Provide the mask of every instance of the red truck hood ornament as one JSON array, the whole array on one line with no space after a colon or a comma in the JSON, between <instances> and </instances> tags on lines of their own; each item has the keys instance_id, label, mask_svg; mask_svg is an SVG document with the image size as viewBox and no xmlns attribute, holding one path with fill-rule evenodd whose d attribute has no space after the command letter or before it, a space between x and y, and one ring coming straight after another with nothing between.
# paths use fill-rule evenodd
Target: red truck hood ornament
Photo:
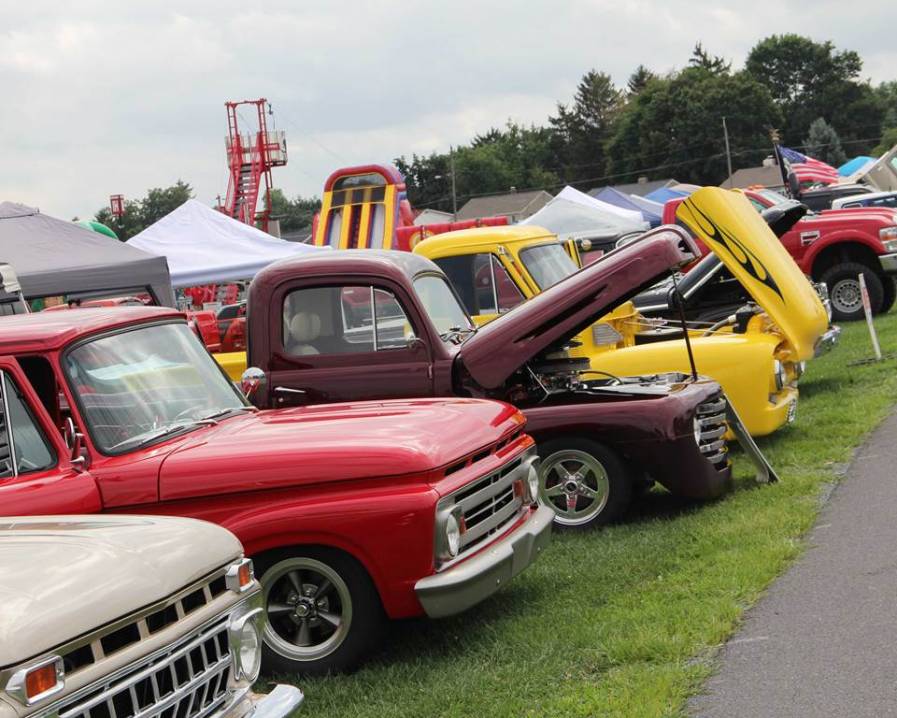
<instances>
[{"instance_id":1,"label":"red truck hood ornament","mask_svg":"<svg viewBox=\"0 0 897 718\"><path fill-rule=\"evenodd\" d=\"M482 327L461 346L458 356L471 377L484 389L497 389L514 373L539 354L570 340L613 308L664 278L671 272L700 256L694 241L682 228L665 226L647 233L636 241L608 254Z\"/></svg>"}]
</instances>

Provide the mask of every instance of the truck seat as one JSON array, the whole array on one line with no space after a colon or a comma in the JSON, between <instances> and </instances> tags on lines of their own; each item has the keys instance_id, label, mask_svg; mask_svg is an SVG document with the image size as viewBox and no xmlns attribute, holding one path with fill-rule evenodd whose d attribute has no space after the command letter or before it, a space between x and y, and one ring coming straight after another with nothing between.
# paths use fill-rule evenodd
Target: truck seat
<instances>
[{"instance_id":1,"label":"truck seat","mask_svg":"<svg viewBox=\"0 0 897 718\"><path fill-rule=\"evenodd\" d=\"M321 353L312 343L320 336L322 322L320 316L315 312L301 311L294 314L289 323L290 342L286 348L289 353L295 355L312 355Z\"/></svg>"}]
</instances>

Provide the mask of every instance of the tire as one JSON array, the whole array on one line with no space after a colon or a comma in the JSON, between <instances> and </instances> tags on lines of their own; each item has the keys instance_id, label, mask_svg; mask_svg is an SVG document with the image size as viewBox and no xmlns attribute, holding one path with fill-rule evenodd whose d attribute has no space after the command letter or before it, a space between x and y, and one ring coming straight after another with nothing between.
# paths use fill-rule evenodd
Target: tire
<instances>
[{"instance_id":1,"label":"tire","mask_svg":"<svg viewBox=\"0 0 897 718\"><path fill-rule=\"evenodd\" d=\"M866 265L853 262L845 262L834 266L825 271L819 279L827 285L832 308L833 321L848 321L862 319L864 315L860 293L858 276L862 273L865 279L873 314L877 314L883 305L884 289L880 277Z\"/></svg>"},{"instance_id":2,"label":"tire","mask_svg":"<svg viewBox=\"0 0 897 718\"><path fill-rule=\"evenodd\" d=\"M880 276L883 286L883 298L879 313L886 313L892 308L897 298L897 286L895 283L894 278L888 275Z\"/></svg>"},{"instance_id":3,"label":"tire","mask_svg":"<svg viewBox=\"0 0 897 718\"><path fill-rule=\"evenodd\" d=\"M540 467L540 501L555 511L555 526L573 529L583 529L606 525L619 518L629 506L633 491L632 481L623 463L613 451L599 443L588 439L575 437L567 439L557 439L544 442L537 448L542 459Z\"/></svg>"},{"instance_id":4,"label":"tire","mask_svg":"<svg viewBox=\"0 0 897 718\"><path fill-rule=\"evenodd\" d=\"M383 637L386 619L376 588L364 568L351 556L335 550L316 547L295 547L270 552L255 558L255 565L262 587L267 620L263 645L263 666L267 672L307 675L319 675L350 670L378 646Z\"/></svg>"}]
</instances>

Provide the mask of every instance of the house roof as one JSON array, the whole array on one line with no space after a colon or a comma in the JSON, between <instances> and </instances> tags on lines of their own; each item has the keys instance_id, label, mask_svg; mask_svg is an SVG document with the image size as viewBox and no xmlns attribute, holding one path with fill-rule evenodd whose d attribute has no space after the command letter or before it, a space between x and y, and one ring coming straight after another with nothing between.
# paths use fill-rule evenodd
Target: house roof
<instances>
[{"instance_id":1,"label":"house roof","mask_svg":"<svg viewBox=\"0 0 897 718\"><path fill-rule=\"evenodd\" d=\"M523 214L532 214L552 199L552 195L543 190L534 190L530 191L512 192L503 194L472 198L458 211L458 219L463 220L494 216L503 216Z\"/></svg>"},{"instance_id":2,"label":"house roof","mask_svg":"<svg viewBox=\"0 0 897 718\"><path fill-rule=\"evenodd\" d=\"M677 180L670 178L614 185L609 186L613 189L623 194L628 195L632 194L642 197L658 189L670 187L677 184ZM586 193L594 197L603 190L607 186L602 186L591 189Z\"/></svg>"},{"instance_id":3,"label":"house roof","mask_svg":"<svg viewBox=\"0 0 897 718\"><path fill-rule=\"evenodd\" d=\"M724 188L746 188L755 185L759 185L771 188L782 187L783 183L781 173L777 165L763 166L739 169L732 174L729 180L724 181L720 186Z\"/></svg>"}]
</instances>

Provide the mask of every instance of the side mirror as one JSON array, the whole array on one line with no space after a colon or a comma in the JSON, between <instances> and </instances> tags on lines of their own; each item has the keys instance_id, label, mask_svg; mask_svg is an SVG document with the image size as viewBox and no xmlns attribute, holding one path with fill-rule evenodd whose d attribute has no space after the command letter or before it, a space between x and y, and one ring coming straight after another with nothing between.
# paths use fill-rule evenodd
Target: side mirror
<instances>
[{"instance_id":1,"label":"side mirror","mask_svg":"<svg viewBox=\"0 0 897 718\"><path fill-rule=\"evenodd\" d=\"M72 418L68 417L65 422L63 435L66 446L70 449L70 460L72 464L86 467L87 459L83 444L84 435L77 431Z\"/></svg>"},{"instance_id":2,"label":"side mirror","mask_svg":"<svg viewBox=\"0 0 897 718\"><path fill-rule=\"evenodd\" d=\"M263 394L267 386L267 377L264 371L256 367L249 367L243 373L241 377L241 389L245 397L250 400L255 396L259 394Z\"/></svg>"},{"instance_id":3,"label":"side mirror","mask_svg":"<svg viewBox=\"0 0 897 718\"><path fill-rule=\"evenodd\" d=\"M406 339L406 345L409 350L416 353L425 351L426 345L424 341L420 338L416 336L412 335Z\"/></svg>"}]
</instances>

